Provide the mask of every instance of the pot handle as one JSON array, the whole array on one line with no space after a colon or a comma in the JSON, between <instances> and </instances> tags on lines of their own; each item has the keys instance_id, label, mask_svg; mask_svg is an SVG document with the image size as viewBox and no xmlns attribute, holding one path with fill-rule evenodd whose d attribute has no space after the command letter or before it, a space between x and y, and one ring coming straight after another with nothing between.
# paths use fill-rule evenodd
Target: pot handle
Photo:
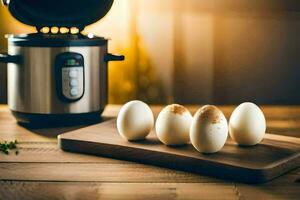
<instances>
[{"instance_id":1,"label":"pot handle","mask_svg":"<svg viewBox=\"0 0 300 200\"><path fill-rule=\"evenodd\" d=\"M104 56L104 60L105 62L114 61L122 61L126 58L125 57L124 55L116 55L108 53Z\"/></svg>"},{"instance_id":2,"label":"pot handle","mask_svg":"<svg viewBox=\"0 0 300 200\"><path fill-rule=\"evenodd\" d=\"M6 53L0 53L0 63L20 63L21 59L21 56L15 55L10 55Z\"/></svg>"}]
</instances>

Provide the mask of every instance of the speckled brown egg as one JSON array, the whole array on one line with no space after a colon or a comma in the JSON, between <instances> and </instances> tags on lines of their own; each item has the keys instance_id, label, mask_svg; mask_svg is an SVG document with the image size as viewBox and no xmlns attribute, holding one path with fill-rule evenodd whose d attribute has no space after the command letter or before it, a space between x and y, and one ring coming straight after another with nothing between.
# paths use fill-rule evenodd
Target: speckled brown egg
<instances>
[{"instance_id":1,"label":"speckled brown egg","mask_svg":"<svg viewBox=\"0 0 300 200\"><path fill-rule=\"evenodd\" d=\"M199 109L195 114L192 121L190 129L190 139L192 144L199 152L206 153L214 153L222 149L227 139L228 133L228 124L226 119L222 111L215 106L211 105L206 105Z\"/></svg>"}]
</instances>

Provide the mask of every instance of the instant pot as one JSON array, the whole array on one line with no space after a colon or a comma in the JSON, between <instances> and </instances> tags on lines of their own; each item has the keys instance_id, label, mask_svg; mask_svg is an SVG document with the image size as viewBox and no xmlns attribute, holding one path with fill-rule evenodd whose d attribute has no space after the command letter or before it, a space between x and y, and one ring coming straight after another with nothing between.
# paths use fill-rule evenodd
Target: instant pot
<instances>
[{"instance_id":1,"label":"instant pot","mask_svg":"<svg viewBox=\"0 0 300 200\"><path fill-rule=\"evenodd\" d=\"M19 122L30 123L41 123L64 122L68 121L77 122L87 121L99 118L107 103L108 91L108 76L107 63L110 61L119 61L124 60L124 56L120 55L115 55L108 53L108 40L102 37L98 37L91 34L86 35L80 34L85 26L93 23L104 17L110 9L114 0L68 0L52 1L30 0L3 0L4 5L6 5L12 15L22 23L36 27L37 32L25 35L7 35L8 43L8 53L0 54L0 62L8 64L8 105L13 114Z\"/></svg>"}]
</instances>

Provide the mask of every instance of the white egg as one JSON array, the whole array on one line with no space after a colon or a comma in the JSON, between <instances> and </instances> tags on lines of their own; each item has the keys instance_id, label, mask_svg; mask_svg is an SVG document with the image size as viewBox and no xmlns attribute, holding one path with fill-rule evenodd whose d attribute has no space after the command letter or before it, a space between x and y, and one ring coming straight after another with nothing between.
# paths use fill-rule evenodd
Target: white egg
<instances>
[{"instance_id":1,"label":"white egg","mask_svg":"<svg viewBox=\"0 0 300 200\"><path fill-rule=\"evenodd\" d=\"M183 106L177 104L173 104L167 106L160 112L156 121L156 133L159 140L163 143L167 145L180 145L187 144L189 141L189 129L192 118L192 116L188 110Z\"/></svg>"},{"instance_id":2,"label":"white egg","mask_svg":"<svg viewBox=\"0 0 300 200\"><path fill-rule=\"evenodd\" d=\"M199 152L204 153L214 153L222 149L226 142L228 135L228 124L226 119L224 115L221 110L214 106L210 105L206 105L201 108L195 113L190 129L190 139L192 144Z\"/></svg>"},{"instance_id":3,"label":"white egg","mask_svg":"<svg viewBox=\"0 0 300 200\"><path fill-rule=\"evenodd\" d=\"M120 135L124 138L130 141L139 140L144 139L150 132L154 125L154 119L153 114L149 106L145 103L141 101L135 100L129 102L122 106L117 118L117 128Z\"/></svg>"},{"instance_id":4,"label":"white egg","mask_svg":"<svg viewBox=\"0 0 300 200\"><path fill-rule=\"evenodd\" d=\"M241 145L252 146L250 145L255 145L261 142L265 134L266 128L266 121L263 113L259 107L253 103L246 102L241 104L237 107L236 107L231 116L229 122L229 131L231 138Z\"/></svg>"}]
</instances>

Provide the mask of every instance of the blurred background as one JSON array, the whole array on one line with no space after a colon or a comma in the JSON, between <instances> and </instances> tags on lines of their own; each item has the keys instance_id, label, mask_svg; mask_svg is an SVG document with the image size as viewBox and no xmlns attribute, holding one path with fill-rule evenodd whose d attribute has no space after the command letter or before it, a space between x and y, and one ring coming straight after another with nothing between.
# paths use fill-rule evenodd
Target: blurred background
<instances>
[{"instance_id":1,"label":"blurred background","mask_svg":"<svg viewBox=\"0 0 300 200\"><path fill-rule=\"evenodd\" d=\"M212 1L202 0L115 0L113 7L107 16L98 22L87 27L85 31L110 38L110 52L117 52L126 55L126 62L111 63L109 67L109 103L123 103L132 99L139 99L154 104L175 103L190 104L235 104L245 101L252 101L259 104L300 104L300 11L297 1L291 0L267 0L263 1L237 0ZM8 33L26 33L36 31L31 27L27 26L15 20L3 5L0 9L0 51L6 52L7 45L4 35ZM0 103L6 103L6 65L0 65Z\"/></svg>"}]
</instances>

